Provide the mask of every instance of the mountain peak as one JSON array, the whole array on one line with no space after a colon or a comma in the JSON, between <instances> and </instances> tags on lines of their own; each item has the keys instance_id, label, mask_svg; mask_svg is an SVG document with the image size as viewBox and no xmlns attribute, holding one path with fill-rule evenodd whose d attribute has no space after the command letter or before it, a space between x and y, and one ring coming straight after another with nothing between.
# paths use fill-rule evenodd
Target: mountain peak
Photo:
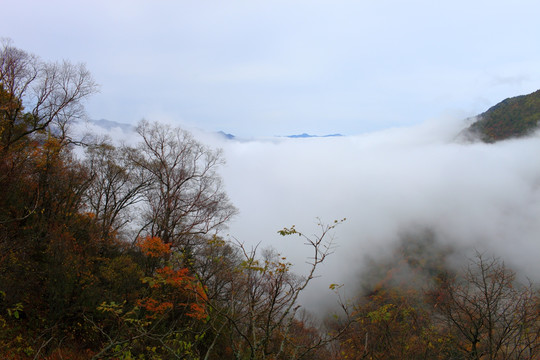
<instances>
[{"instance_id":1,"label":"mountain peak","mask_svg":"<svg viewBox=\"0 0 540 360\"><path fill-rule=\"evenodd\" d=\"M473 136L485 142L489 143L516 137L527 136L538 128L540 117L540 89L530 94L508 98L493 106L483 113L477 116L475 121L469 128L465 129L462 135L469 137Z\"/></svg>"},{"instance_id":2,"label":"mountain peak","mask_svg":"<svg viewBox=\"0 0 540 360\"><path fill-rule=\"evenodd\" d=\"M316 135L311 135L307 133L301 133L303 134L293 135L289 135L285 137L292 138L305 138L322 137L335 137L344 136L340 134Z\"/></svg>"}]
</instances>

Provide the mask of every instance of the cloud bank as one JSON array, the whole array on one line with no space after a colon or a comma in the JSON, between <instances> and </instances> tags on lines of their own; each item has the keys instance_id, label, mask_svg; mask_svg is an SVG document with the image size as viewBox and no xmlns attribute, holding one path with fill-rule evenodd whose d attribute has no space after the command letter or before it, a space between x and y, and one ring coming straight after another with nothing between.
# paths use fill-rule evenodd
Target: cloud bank
<instances>
[{"instance_id":1,"label":"cloud bank","mask_svg":"<svg viewBox=\"0 0 540 360\"><path fill-rule=\"evenodd\" d=\"M330 283L344 283L352 288L359 282L358 274L367 257L387 252L393 248L403 231L427 228L433 230L444 244L471 250L475 248L501 257L513 268L534 279L540 272L540 264L537 260L540 253L540 165L536 157L540 150L540 136L491 144L458 142L455 135L466 126L463 121L449 118L430 122L414 127L392 129L353 137L296 139L221 143L228 163L222 172L229 195L241 214L230 226L230 235L249 244L270 245L289 258L300 273L310 250L297 238L281 238L275 231L294 224L300 231L316 233L316 216L327 222L346 217L347 221L335 230L337 248L328 262L321 267L320 275L312 289L311 295L324 293ZM317 303L318 296L309 296L308 302Z\"/></svg>"}]
</instances>

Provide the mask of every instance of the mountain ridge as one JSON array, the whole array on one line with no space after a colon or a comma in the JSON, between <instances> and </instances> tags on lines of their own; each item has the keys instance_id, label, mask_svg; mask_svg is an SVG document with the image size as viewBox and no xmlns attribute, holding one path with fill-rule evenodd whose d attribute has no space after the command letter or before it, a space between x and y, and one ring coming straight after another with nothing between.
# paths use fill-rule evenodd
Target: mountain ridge
<instances>
[{"instance_id":1,"label":"mountain ridge","mask_svg":"<svg viewBox=\"0 0 540 360\"><path fill-rule=\"evenodd\" d=\"M540 89L533 93L507 98L491 107L486 111L476 116L476 121L467 128L463 130L460 135L470 139L478 139L487 143L491 143L508 139L523 137L529 135L537 129L540 121Z\"/></svg>"}]
</instances>

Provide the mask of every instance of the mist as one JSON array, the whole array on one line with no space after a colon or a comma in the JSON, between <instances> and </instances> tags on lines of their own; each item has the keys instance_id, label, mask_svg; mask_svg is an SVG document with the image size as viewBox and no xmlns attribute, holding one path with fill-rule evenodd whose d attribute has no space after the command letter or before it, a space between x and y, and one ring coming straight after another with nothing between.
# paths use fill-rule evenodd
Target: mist
<instances>
[{"instance_id":1,"label":"mist","mask_svg":"<svg viewBox=\"0 0 540 360\"><path fill-rule=\"evenodd\" d=\"M327 224L342 218L348 219L333 231L335 251L318 270L319 277L311 283L301 301L309 309L331 304L336 298L327 287L333 283L343 284L347 295L353 296L360 286L363 267L369 265L369 260L388 256L395 248L404 234L429 229L435 236L438 245L455 247L465 253L477 250L501 257L507 265L534 280L539 280L540 266L538 259L540 252L540 166L536 155L540 153L540 137L538 133L530 137L491 144L461 141L458 135L468 124L460 118L448 116L411 127L396 128L353 136L299 139L271 137L266 139L232 140L190 128L198 140L214 148L222 148L226 164L221 170L226 192L240 213L231 222L223 237L260 249L272 247L294 264L293 271L301 275L306 269L306 260L312 253L299 237L281 237L276 231L292 225L305 234L319 234L318 219ZM114 140L132 142L134 134L115 128L103 132L113 135Z\"/></svg>"},{"instance_id":2,"label":"mist","mask_svg":"<svg viewBox=\"0 0 540 360\"><path fill-rule=\"evenodd\" d=\"M307 234L317 234L317 217L327 224L336 219L347 218L346 222L334 230L335 253L318 269L320 277L314 281L303 300L308 305L315 306L333 297L327 286L339 282L352 296L360 282L359 276L368 259L387 255L395 248L403 232L430 229L442 245L461 249L465 253L477 250L501 257L510 267L538 281L540 245L540 165L536 157L540 150L540 136L535 136L492 144L459 141L457 134L468 125L462 120L450 117L431 121L415 127L397 128L355 136L327 138L293 139L286 138L251 141L221 142L227 162L222 172L228 194L241 213L230 225L229 235L251 246L273 247L295 265L294 270L301 274L311 253L298 237L281 238L275 231L295 224L297 229Z\"/></svg>"}]
</instances>

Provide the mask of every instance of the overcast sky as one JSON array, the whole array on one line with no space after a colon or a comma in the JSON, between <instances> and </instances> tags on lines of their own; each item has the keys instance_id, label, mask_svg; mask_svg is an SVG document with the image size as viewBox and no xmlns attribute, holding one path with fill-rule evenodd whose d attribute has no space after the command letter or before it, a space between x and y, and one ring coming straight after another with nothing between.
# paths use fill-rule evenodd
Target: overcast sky
<instances>
[{"instance_id":1,"label":"overcast sky","mask_svg":"<svg viewBox=\"0 0 540 360\"><path fill-rule=\"evenodd\" d=\"M529 93L540 88L540 48L538 44L540 3L532 0L499 1L467 0L446 1L350 0L193 1L141 0L117 1L18 0L3 2L0 18L0 36L11 38L16 46L49 60L66 60L85 63L101 87L101 92L90 100L87 107L90 118L135 123L141 119L173 122L210 131L222 130L243 137L285 135L305 132L313 134L341 133L351 135L392 127L416 124L450 114L458 116L473 116L507 97Z\"/></svg>"}]
</instances>

